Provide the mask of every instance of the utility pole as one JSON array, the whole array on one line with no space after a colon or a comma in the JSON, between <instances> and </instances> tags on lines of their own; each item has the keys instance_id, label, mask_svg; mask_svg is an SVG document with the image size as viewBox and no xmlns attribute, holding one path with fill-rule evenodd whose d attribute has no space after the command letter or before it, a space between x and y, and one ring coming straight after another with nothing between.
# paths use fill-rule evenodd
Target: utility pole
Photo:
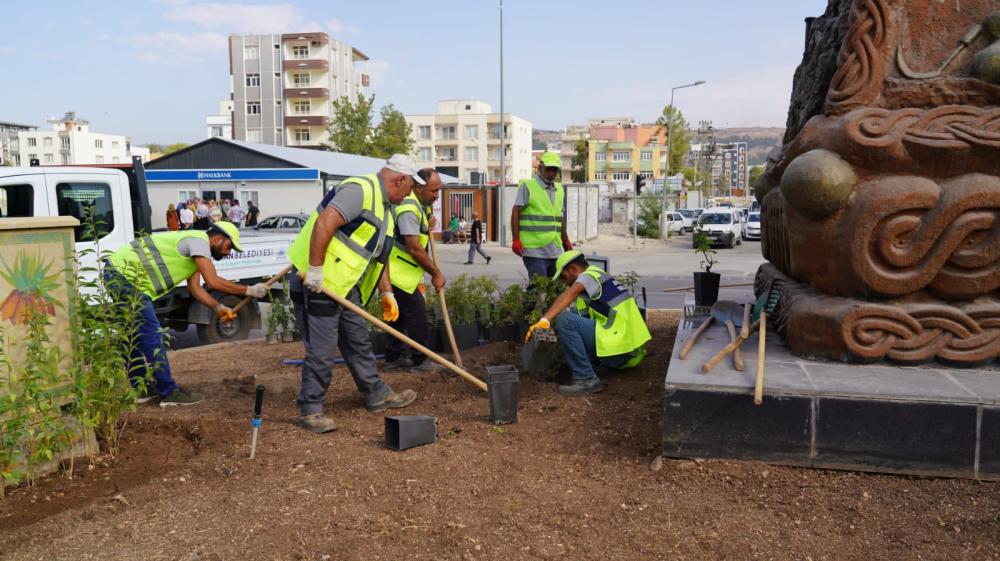
<instances>
[{"instance_id":1,"label":"utility pole","mask_svg":"<svg viewBox=\"0 0 1000 561\"><path fill-rule=\"evenodd\" d=\"M707 82L700 80L693 83L671 88L670 109L670 114L668 126L668 130L665 173L661 204L661 212L666 206L666 178L670 176L670 165L672 142L672 133L674 126L676 111L674 104L674 93L677 89L681 89L701 85Z\"/></svg>"},{"instance_id":2,"label":"utility pole","mask_svg":"<svg viewBox=\"0 0 1000 561\"><path fill-rule=\"evenodd\" d=\"M503 24L503 0L499 0L500 18L499 26L500 28L500 113L501 171L498 189L498 213L500 240L501 247L507 247L506 239L507 227L506 217L502 216L505 212L504 195L506 180L506 147L504 93L504 73Z\"/></svg>"}]
</instances>

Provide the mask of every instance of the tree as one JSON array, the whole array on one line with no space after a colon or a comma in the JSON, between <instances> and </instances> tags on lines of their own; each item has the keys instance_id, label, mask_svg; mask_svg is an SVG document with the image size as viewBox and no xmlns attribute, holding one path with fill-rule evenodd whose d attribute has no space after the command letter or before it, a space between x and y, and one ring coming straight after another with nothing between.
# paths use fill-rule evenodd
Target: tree
<instances>
[{"instance_id":1,"label":"tree","mask_svg":"<svg viewBox=\"0 0 1000 561\"><path fill-rule=\"evenodd\" d=\"M657 134L668 134L672 124L674 130L670 136L670 160L669 169L673 175L681 168L689 149L689 141L688 124L684 118L683 113L672 106L666 105L656 122L657 128Z\"/></svg>"},{"instance_id":2,"label":"tree","mask_svg":"<svg viewBox=\"0 0 1000 561\"><path fill-rule=\"evenodd\" d=\"M380 122L374 131L370 156L381 158L388 158L395 153L409 154L413 148L412 127L405 119L404 115L391 104L381 107L380 114Z\"/></svg>"},{"instance_id":3,"label":"tree","mask_svg":"<svg viewBox=\"0 0 1000 561\"><path fill-rule=\"evenodd\" d=\"M660 237L659 221L663 206L659 196L648 193L642 193L639 197L636 212L636 230L638 235L642 237L656 239Z\"/></svg>"},{"instance_id":4,"label":"tree","mask_svg":"<svg viewBox=\"0 0 1000 561\"><path fill-rule=\"evenodd\" d=\"M354 103L346 95L332 102L334 116L328 130L330 142L323 145L324 149L350 154L369 155L372 147L372 117L374 94L368 98L359 93Z\"/></svg>"},{"instance_id":5,"label":"tree","mask_svg":"<svg viewBox=\"0 0 1000 561\"><path fill-rule=\"evenodd\" d=\"M571 178L574 183L583 183L587 181L588 175L587 171L588 153L588 146L587 141L583 139L578 139L575 146L576 153L573 159L572 164Z\"/></svg>"},{"instance_id":6,"label":"tree","mask_svg":"<svg viewBox=\"0 0 1000 561\"><path fill-rule=\"evenodd\" d=\"M151 143L146 146L152 154L159 154L166 155L183 149L189 147L188 143L178 142L173 144L165 145L155 143Z\"/></svg>"},{"instance_id":7,"label":"tree","mask_svg":"<svg viewBox=\"0 0 1000 561\"><path fill-rule=\"evenodd\" d=\"M749 171L748 183L748 187L752 188L754 184L761 175L763 175L765 169L764 166L752 166Z\"/></svg>"}]
</instances>

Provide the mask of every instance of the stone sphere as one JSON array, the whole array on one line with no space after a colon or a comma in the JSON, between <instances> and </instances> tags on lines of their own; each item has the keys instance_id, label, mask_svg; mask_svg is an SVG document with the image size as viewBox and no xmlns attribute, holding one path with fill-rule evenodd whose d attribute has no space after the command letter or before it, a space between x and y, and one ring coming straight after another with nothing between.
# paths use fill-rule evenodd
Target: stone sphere
<instances>
[{"instance_id":1,"label":"stone sphere","mask_svg":"<svg viewBox=\"0 0 1000 561\"><path fill-rule=\"evenodd\" d=\"M984 23L984 29L989 36L993 39L1000 39L1000 11L992 13L990 16L988 16Z\"/></svg>"},{"instance_id":2,"label":"stone sphere","mask_svg":"<svg viewBox=\"0 0 1000 561\"><path fill-rule=\"evenodd\" d=\"M817 149L803 154L794 159L785 170L780 183L783 197L795 210L806 217L818 220L826 218L846 206L857 181L851 166L836 154L827 150Z\"/></svg>"},{"instance_id":3,"label":"stone sphere","mask_svg":"<svg viewBox=\"0 0 1000 561\"><path fill-rule=\"evenodd\" d=\"M973 59L972 64L972 75L981 80L994 84L1000 84L1000 42L997 42L976 54Z\"/></svg>"}]
</instances>

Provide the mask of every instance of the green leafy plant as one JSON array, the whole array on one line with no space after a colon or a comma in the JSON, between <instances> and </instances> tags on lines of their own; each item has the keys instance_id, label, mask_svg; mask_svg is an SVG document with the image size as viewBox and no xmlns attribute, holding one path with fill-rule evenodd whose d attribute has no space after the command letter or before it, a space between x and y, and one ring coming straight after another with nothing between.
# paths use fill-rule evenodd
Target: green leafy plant
<instances>
[{"instance_id":1,"label":"green leafy plant","mask_svg":"<svg viewBox=\"0 0 1000 561\"><path fill-rule=\"evenodd\" d=\"M479 317L488 316L493 297L498 288L495 277L487 276L477 276L462 274L448 281L446 288L446 295L449 314L453 324L475 324Z\"/></svg>"},{"instance_id":2,"label":"green leafy plant","mask_svg":"<svg viewBox=\"0 0 1000 561\"><path fill-rule=\"evenodd\" d=\"M700 266L706 273L711 272L711 268L719 262L714 256L718 253L713 249L712 241L704 231L697 228L694 235L694 251L702 256Z\"/></svg>"},{"instance_id":3,"label":"green leafy plant","mask_svg":"<svg viewBox=\"0 0 1000 561\"><path fill-rule=\"evenodd\" d=\"M526 300L527 294L523 285L519 284L511 284L500 292L495 304L493 317L496 325L511 325L521 321L525 320L525 316Z\"/></svg>"},{"instance_id":4,"label":"green leafy plant","mask_svg":"<svg viewBox=\"0 0 1000 561\"><path fill-rule=\"evenodd\" d=\"M294 312L288 291L273 292L269 291L269 296L270 306L266 323L268 341L280 340L284 338L292 338L297 333L298 328Z\"/></svg>"},{"instance_id":5,"label":"green leafy plant","mask_svg":"<svg viewBox=\"0 0 1000 561\"><path fill-rule=\"evenodd\" d=\"M636 271L628 271L615 275L615 279L623 286L628 289L631 293L635 294L639 284L640 276Z\"/></svg>"},{"instance_id":6,"label":"green leafy plant","mask_svg":"<svg viewBox=\"0 0 1000 561\"><path fill-rule=\"evenodd\" d=\"M527 309L526 307L527 321L530 323L535 323L540 319L556 299L566 288L561 280L554 280L550 278L538 275L531 277L526 291Z\"/></svg>"}]
</instances>

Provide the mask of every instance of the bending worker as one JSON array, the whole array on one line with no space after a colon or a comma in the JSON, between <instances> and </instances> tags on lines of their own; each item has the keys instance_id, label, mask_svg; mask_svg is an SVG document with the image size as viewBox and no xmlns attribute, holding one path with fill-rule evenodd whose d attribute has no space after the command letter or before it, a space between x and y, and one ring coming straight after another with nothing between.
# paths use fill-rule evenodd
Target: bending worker
<instances>
[{"instance_id":1,"label":"bending worker","mask_svg":"<svg viewBox=\"0 0 1000 561\"><path fill-rule=\"evenodd\" d=\"M539 321L530 327L525 339L526 343L536 329L549 329L554 319L557 334L573 376L572 384L559 386L559 393L573 395L597 393L605 387L593 368L595 362L606 368L621 369L637 366L645 356L645 343L652 338L632 294L610 275L598 267L589 265L581 252L574 250L559 255L553 280L561 279L568 287L554 302ZM573 310L565 310L572 305L576 305Z\"/></svg>"},{"instance_id":2,"label":"bending worker","mask_svg":"<svg viewBox=\"0 0 1000 561\"><path fill-rule=\"evenodd\" d=\"M556 179L560 172L560 156L553 152L544 152L539 160L538 175L534 178L522 181L519 186L511 213L512 251L521 257L530 277L534 275L553 277L556 258L565 250L569 252L573 247L566 230L565 216L566 204L564 188Z\"/></svg>"},{"instance_id":3,"label":"bending worker","mask_svg":"<svg viewBox=\"0 0 1000 561\"><path fill-rule=\"evenodd\" d=\"M433 287L438 291L445 286L446 278L427 253L430 231L434 227L429 218L433 203L440 197L441 181L438 172L429 167L418 172L426 184L414 186L411 194L393 208L396 231L389 260L390 277L393 293L399 306L399 318L389 324L422 345L427 346L428 328L424 295L418 287L423 280L425 272L430 275ZM408 369L424 372L435 372L439 367L419 351L411 350L409 361L405 355L406 347L403 342L392 337L387 344L384 367L385 371Z\"/></svg>"},{"instance_id":4,"label":"bending worker","mask_svg":"<svg viewBox=\"0 0 1000 561\"><path fill-rule=\"evenodd\" d=\"M234 283L218 276L211 259L220 260L230 255L233 250L239 252L239 230L232 224L221 222L211 226L207 231L188 230L148 235L120 248L105 261L103 277L111 295L120 304L139 293L141 301L137 329L137 346L130 351L130 378L145 376L144 365L149 365L155 380L155 394L146 389L139 401L144 402L159 396L161 406L190 405L204 400L202 394L179 387L172 377L162 330L152 303L186 280L189 293L196 300L214 311L224 323L237 318L231 309L217 301L208 291L216 291L238 296L264 297L267 290L263 283L248 286ZM204 278L205 288L201 283Z\"/></svg>"},{"instance_id":5,"label":"bending worker","mask_svg":"<svg viewBox=\"0 0 1000 561\"><path fill-rule=\"evenodd\" d=\"M348 178L325 196L289 249L288 256L295 268L289 278L289 288L295 313L304 337L305 357L301 373L301 386L297 401L300 410L299 425L312 432L323 433L337 429L334 420L322 414L325 396L331 380L338 347L368 410L374 412L407 406L416 399L417 393L409 389L399 393L392 391L379 374L366 320L322 293L324 288L362 307L380 289L384 320L397 320L399 313L386 264L394 231L391 204L398 204L409 195L415 182L423 184L411 157L395 154L378 173ZM300 279L297 271L305 271L305 280Z\"/></svg>"}]
</instances>

